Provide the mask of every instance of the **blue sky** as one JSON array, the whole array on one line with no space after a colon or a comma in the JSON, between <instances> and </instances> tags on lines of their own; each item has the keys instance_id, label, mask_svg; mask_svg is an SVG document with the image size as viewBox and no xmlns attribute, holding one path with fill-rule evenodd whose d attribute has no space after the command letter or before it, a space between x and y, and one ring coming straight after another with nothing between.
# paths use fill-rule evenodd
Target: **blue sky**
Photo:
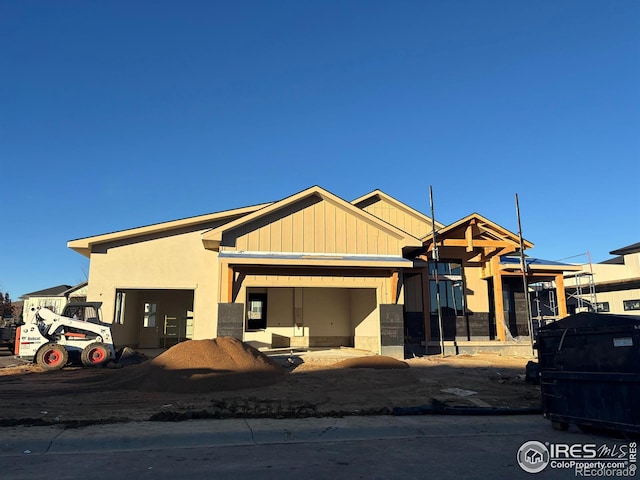
<instances>
[{"instance_id":1,"label":"blue sky","mask_svg":"<svg viewBox=\"0 0 640 480\"><path fill-rule=\"evenodd\" d=\"M447 225L475 211L516 232L515 193L519 194L524 236L536 244L529 255L555 260L590 251L594 262L610 258L609 251L640 240L640 3L634 0L452 1L276 1L214 1L0 1L0 154L3 184L1 200L4 229L0 238L0 288L15 299L29 291L84 281L89 261L66 247L67 240L179 218L276 200L317 184L350 201L377 188L428 214L429 184L433 186L437 219Z\"/></svg>"}]
</instances>

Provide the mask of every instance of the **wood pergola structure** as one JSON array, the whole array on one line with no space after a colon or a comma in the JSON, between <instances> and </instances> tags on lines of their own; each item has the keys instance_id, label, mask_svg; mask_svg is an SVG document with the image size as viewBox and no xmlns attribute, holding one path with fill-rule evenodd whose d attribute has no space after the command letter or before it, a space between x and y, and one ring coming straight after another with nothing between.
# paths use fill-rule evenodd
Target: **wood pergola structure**
<instances>
[{"instance_id":1,"label":"wood pergola structure","mask_svg":"<svg viewBox=\"0 0 640 480\"><path fill-rule=\"evenodd\" d=\"M523 277L522 266L519 258L520 240L519 236L482 216L474 213L446 227L435 232L435 240L442 258L463 258L463 266L473 266L480 267L480 277L485 280L493 280L493 299L497 338L501 341L506 341L507 337L503 295L503 279L513 277ZM527 284L554 281L558 300L558 314L560 318L567 316L563 273L574 268L557 262L546 262L530 259L525 259L526 278ZM428 262L433 259L434 239L432 235L422 239L426 252L417 257ZM524 249L533 248L533 243L523 239Z\"/></svg>"}]
</instances>

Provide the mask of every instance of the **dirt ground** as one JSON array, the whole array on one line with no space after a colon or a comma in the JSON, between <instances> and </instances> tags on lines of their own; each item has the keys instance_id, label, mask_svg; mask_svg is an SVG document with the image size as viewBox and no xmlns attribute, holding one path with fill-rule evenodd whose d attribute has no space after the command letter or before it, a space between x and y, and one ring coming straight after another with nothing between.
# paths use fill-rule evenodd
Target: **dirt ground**
<instances>
[{"instance_id":1,"label":"dirt ground","mask_svg":"<svg viewBox=\"0 0 640 480\"><path fill-rule=\"evenodd\" d=\"M59 371L47 372L32 364L27 364L0 368L0 426L62 424L69 426L130 421L155 420L174 421L193 418L264 417L282 418L293 417L389 414L395 410L436 404L458 407L540 408L540 388L524 382L525 365L530 358L514 357L485 354L454 356L427 356L408 359L402 362L384 357L369 356L364 352L351 349L335 349L318 352L286 352L269 356L269 361L278 365L277 371L261 369L248 376L247 371L217 370L216 375L223 373L227 383L207 383L208 387L185 392L167 387L143 388L156 359L120 368L83 368L70 365ZM201 369L187 372L190 380L211 378L211 370ZM173 377L165 385L175 384L178 377ZM243 380L229 383L229 379Z\"/></svg>"}]
</instances>

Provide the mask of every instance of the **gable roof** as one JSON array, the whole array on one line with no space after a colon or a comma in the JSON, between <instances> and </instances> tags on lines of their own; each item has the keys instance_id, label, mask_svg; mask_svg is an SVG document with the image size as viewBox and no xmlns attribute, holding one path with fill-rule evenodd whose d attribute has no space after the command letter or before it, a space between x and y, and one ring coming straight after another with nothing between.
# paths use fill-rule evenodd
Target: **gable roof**
<instances>
[{"instance_id":1,"label":"gable roof","mask_svg":"<svg viewBox=\"0 0 640 480\"><path fill-rule=\"evenodd\" d=\"M56 296L65 297L74 292L88 285L87 281L81 283L74 286L66 285L60 285L41 290L34 292L24 294L19 298L24 299L31 297L49 297Z\"/></svg>"},{"instance_id":2,"label":"gable roof","mask_svg":"<svg viewBox=\"0 0 640 480\"><path fill-rule=\"evenodd\" d=\"M351 202L353 205L358 206L364 203L377 198L382 199L392 204L398 208L405 211L422 220L431 224L433 220L428 216L378 189L375 190L356 199ZM443 228L444 225L436 220L434 221L436 228Z\"/></svg>"},{"instance_id":3,"label":"gable roof","mask_svg":"<svg viewBox=\"0 0 640 480\"><path fill-rule=\"evenodd\" d=\"M262 204L235 209L212 213L159 223L99 235L90 237L86 237L69 241L66 246L87 257L90 256L92 245L112 241L128 239L135 237L168 231L187 227L191 227L227 218L233 218L245 215L260 209L271 203Z\"/></svg>"},{"instance_id":4,"label":"gable roof","mask_svg":"<svg viewBox=\"0 0 640 480\"><path fill-rule=\"evenodd\" d=\"M436 231L436 238L444 239L454 231L459 228L465 226L475 225L486 235L495 239L495 241L506 241L519 247L519 236L496 223L489 220L485 217L475 212L441 229ZM529 248L533 248L533 243L523 239L525 249ZM432 242L432 237L429 235L422 239L426 244ZM477 246L484 246L476 241ZM468 242L468 238L463 241ZM456 245L460 247L465 245Z\"/></svg>"},{"instance_id":5,"label":"gable roof","mask_svg":"<svg viewBox=\"0 0 640 480\"><path fill-rule=\"evenodd\" d=\"M402 246L419 247L423 244L419 239L355 206L341 198L318 186L311 187L279 201L268 205L247 215L208 231L202 234L202 241L206 248L214 250L218 250L222 241L223 233L258 219L310 197L315 196L338 205L341 208L399 239Z\"/></svg>"},{"instance_id":6,"label":"gable roof","mask_svg":"<svg viewBox=\"0 0 640 480\"><path fill-rule=\"evenodd\" d=\"M33 292L27 293L21 296L21 298L32 297L40 297L59 296L63 296L65 292L73 287L69 285L63 285L59 285L41 290Z\"/></svg>"}]
</instances>

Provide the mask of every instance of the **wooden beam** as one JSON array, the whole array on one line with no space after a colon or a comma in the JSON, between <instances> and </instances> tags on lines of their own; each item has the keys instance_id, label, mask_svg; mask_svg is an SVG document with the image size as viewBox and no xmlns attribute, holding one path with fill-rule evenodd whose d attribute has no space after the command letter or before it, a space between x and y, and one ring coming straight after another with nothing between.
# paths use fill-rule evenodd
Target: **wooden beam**
<instances>
[{"instance_id":1,"label":"wooden beam","mask_svg":"<svg viewBox=\"0 0 640 480\"><path fill-rule=\"evenodd\" d=\"M467 244L466 247L466 252L472 252L474 247L473 233L472 228L473 230L473 227L470 223L466 228L465 233L465 240Z\"/></svg>"},{"instance_id":2,"label":"wooden beam","mask_svg":"<svg viewBox=\"0 0 640 480\"><path fill-rule=\"evenodd\" d=\"M502 240L487 240L473 239L472 243L474 247L494 247L503 248L512 246L513 242ZM468 239L445 239L441 241L441 246L453 246L468 247Z\"/></svg>"},{"instance_id":3,"label":"wooden beam","mask_svg":"<svg viewBox=\"0 0 640 480\"><path fill-rule=\"evenodd\" d=\"M503 255L507 255L508 254L513 253L517 250L516 246L512 245L505 247L498 251L496 254L499 257Z\"/></svg>"},{"instance_id":4,"label":"wooden beam","mask_svg":"<svg viewBox=\"0 0 640 480\"><path fill-rule=\"evenodd\" d=\"M233 291L234 275L234 271L232 266L228 266L228 286L227 295L228 303L233 303Z\"/></svg>"},{"instance_id":5,"label":"wooden beam","mask_svg":"<svg viewBox=\"0 0 640 480\"><path fill-rule=\"evenodd\" d=\"M391 302L392 304L396 304L397 302L398 290L399 272L398 271L394 271L391 276L390 281Z\"/></svg>"},{"instance_id":6,"label":"wooden beam","mask_svg":"<svg viewBox=\"0 0 640 480\"><path fill-rule=\"evenodd\" d=\"M504 313L502 277L498 264L500 258L496 256L491 259L493 284L494 302L494 309L496 325L496 333L499 340L504 342L506 339L505 320Z\"/></svg>"},{"instance_id":7,"label":"wooden beam","mask_svg":"<svg viewBox=\"0 0 640 480\"><path fill-rule=\"evenodd\" d=\"M555 276L556 290L556 294L558 309L558 314L559 318L563 318L568 315L567 310L564 282L563 274L561 273Z\"/></svg>"}]
</instances>

